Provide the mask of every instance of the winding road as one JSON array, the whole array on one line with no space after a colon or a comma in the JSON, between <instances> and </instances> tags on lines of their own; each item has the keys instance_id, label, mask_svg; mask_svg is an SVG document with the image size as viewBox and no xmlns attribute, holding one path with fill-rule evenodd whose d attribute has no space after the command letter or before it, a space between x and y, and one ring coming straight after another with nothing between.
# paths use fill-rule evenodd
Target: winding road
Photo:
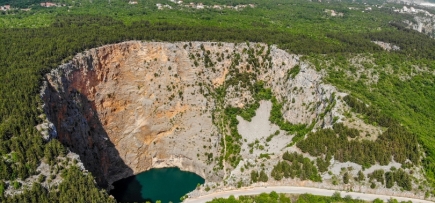
<instances>
[{"instance_id":1,"label":"winding road","mask_svg":"<svg viewBox=\"0 0 435 203\"><path fill-rule=\"evenodd\" d=\"M315 195L328 196L332 196L336 191L332 190L315 188L304 187L286 186L269 186L267 187L263 187L243 188L235 190L226 191L213 193L195 198L188 198L183 202L190 203L203 203L211 200L215 198L226 198L233 194L236 197L246 195L255 195L263 193L269 193L273 191L279 193L283 193L300 194L309 193ZM434 203L431 201L403 197L383 195L371 194L352 192L346 192L340 191L342 197L349 195L354 199L359 199L364 200L371 201L377 198L386 201L392 198L396 199L400 202L401 201L411 201L415 203Z\"/></svg>"}]
</instances>

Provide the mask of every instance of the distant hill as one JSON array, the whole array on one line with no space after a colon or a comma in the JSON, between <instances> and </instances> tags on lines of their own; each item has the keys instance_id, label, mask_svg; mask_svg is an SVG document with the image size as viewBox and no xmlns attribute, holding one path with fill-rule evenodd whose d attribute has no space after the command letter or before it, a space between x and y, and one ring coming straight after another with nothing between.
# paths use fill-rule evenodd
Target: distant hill
<instances>
[{"instance_id":1,"label":"distant hill","mask_svg":"<svg viewBox=\"0 0 435 203\"><path fill-rule=\"evenodd\" d=\"M38 4L42 2L46 2L43 0L0 0L0 5L3 5L8 4L12 6L13 7L19 7L19 8L23 7L27 7L33 4Z\"/></svg>"}]
</instances>

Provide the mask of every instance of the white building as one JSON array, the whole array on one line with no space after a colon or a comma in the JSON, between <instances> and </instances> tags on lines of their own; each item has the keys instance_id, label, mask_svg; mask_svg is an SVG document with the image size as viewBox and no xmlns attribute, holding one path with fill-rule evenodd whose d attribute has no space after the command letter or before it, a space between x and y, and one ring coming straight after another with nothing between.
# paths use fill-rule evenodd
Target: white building
<instances>
[{"instance_id":1,"label":"white building","mask_svg":"<svg viewBox=\"0 0 435 203\"><path fill-rule=\"evenodd\" d=\"M204 5L202 3L198 3L196 6L197 9L204 9Z\"/></svg>"},{"instance_id":2,"label":"white building","mask_svg":"<svg viewBox=\"0 0 435 203\"><path fill-rule=\"evenodd\" d=\"M415 12L417 11L412 7L410 7L410 12L416 13Z\"/></svg>"}]
</instances>

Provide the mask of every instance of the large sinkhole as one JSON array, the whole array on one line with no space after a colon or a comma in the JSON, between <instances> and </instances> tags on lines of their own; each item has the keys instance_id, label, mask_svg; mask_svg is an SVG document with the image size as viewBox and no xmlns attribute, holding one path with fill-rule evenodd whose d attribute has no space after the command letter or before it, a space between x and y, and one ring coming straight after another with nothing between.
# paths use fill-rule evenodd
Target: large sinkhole
<instances>
[{"instance_id":1,"label":"large sinkhole","mask_svg":"<svg viewBox=\"0 0 435 203\"><path fill-rule=\"evenodd\" d=\"M73 152L78 154L86 170L92 173L100 187L112 189L114 182L154 168L177 167L183 171L193 172L208 181L221 181L224 173L221 169L213 169L220 153L220 144L221 136L212 121L212 113L215 103L208 87L218 87L224 80L229 63L225 60L215 64L216 68L205 67L204 63L198 64L198 60L206 54L205 50L213 50L223 54L225 50L236 51L234 44L223 44L194 42L188 43L162 43L132 41L100 47L79 53L69 62L60 66L46 75L46 82L43 87L44 110L49 120L56 128L51 134ZM198 184L195 178L194 188Z\"/></svg>"}]
</instances>

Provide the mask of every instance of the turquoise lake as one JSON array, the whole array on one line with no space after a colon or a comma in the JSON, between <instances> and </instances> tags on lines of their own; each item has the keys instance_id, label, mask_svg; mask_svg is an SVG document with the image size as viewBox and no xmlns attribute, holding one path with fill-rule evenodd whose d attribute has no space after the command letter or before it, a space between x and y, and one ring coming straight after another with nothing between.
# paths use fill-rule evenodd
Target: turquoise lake
<instances>
[{"instance_id":1,"label":"turquoise lake","mask_svg":"<svg viewBox=\"0 0 435 203\"><path fill-rule=\"evenodd\" d=\"M194 173L182 171L178 168L162 168L160 169L153 169L118 181L114 183L114 189L110 192L118 202L144 202L149 201L155 203L157 199L164 203L172 202L176 203L180 202L180 197L195 189L198 183L203 185L204 179Z\"/></svg>"}]
</instances>

